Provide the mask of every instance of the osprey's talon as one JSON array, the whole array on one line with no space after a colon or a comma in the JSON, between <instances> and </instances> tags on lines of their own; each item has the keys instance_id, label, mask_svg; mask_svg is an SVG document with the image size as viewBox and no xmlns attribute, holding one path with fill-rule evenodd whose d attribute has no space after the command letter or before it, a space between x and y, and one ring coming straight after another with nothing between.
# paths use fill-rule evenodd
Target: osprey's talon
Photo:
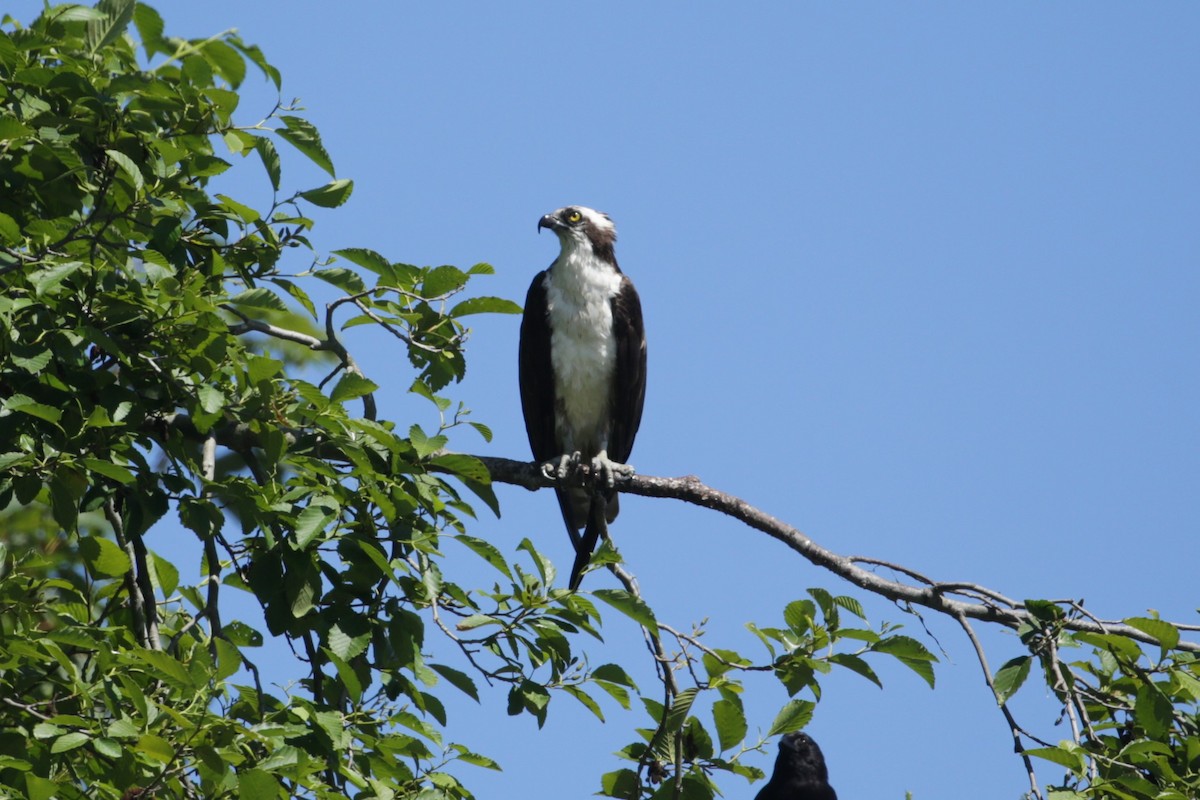
<instances>
[{"instance_id":1,"label":"osprey's talon","mask_svg":"<svg viewBox=\"0 0 1200 800\"><path fill-rule=\"evenodd\" d=\"M632 466L615 462L608 458L606 453L603 452L591 460L591 473L596 484L608 489L614 488L618 476L623 479L631 478L635 471Z\"/></svg>"}]
</instances>

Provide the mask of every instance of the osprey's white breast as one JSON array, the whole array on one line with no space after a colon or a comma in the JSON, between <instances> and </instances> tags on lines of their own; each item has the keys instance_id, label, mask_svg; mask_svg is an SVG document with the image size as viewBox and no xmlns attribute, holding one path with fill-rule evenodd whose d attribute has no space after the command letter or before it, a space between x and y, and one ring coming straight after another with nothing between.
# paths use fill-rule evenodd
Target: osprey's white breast
<instances>
[{"instance_id":1,"label":"osprey's white breast","mask_svg":"<svg viewBox=\"0 0 1200 800\"><path fill-rule=\"evenodd\" d=\"M558 406L556 410L556 430L565 452L580 450L587 457L607 447L616 361L616 348L611 301L621 286L621 274L609 264L600 260L587 250L574 248L561 254L547 274L545 285L551 334L551 356Z\"/></svg>"}]
</instances>

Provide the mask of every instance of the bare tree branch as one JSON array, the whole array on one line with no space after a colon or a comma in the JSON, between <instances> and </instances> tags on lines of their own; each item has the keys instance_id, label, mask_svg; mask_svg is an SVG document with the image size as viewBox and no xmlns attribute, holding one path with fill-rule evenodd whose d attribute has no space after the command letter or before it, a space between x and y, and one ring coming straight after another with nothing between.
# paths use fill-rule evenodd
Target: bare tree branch
<instances>
[{"instance_id":1,"label":"bare tree branch","mask_svg":"<svg viewBox=\"0 0 1200 800\"><path fill-rule=\"evenodd\" d=\"M740 499L706 485L695 476L672 478L636 475L631 478L618 480L617 489L622 492L643 496L676 499L723 513L783 543L816 565L824 568L861 588L896 602L908 603L938 611L956 619L961 617L999 624L1014 629L1024 624L1033 624L1038 621L1022 604L974 583L934 581L906 568L864 557L839 555L823 547L802 532ZM554 486L559 482L542 474L536 463L485 456L475 456L487 467L494 481L519 486L532 490ZM1061 624L1067 630L1103 634L1114 634L1151 645L1159 645L1158 640L1137 629L1119 622L1106 622L1088 616L1064 619ZM885 566L912 577L922 585L916 586L887 579L862 567L861 563ZM1181 640L1176 649L1200 653L1200 642ZM978 603L954 599L954 595L976 597ZM1177 625L1185 631L1189 626Z\"/></svg>"}]
</instances>

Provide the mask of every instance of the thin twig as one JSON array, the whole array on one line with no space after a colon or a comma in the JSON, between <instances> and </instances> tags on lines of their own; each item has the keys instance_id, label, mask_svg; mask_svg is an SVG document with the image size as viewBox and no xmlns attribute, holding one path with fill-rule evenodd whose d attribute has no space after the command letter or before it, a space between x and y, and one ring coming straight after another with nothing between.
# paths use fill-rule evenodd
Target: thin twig
<instances>
[{"instance_id":1,"label":"thin twig","mask_svg":"<svg viewBox=\"0 0 1200 800\"><path fill-rule=\"evenodd\" d=\"M1020 755L1024 763L1033 796L1042 800L1042 796L1032 762L1025 750L1021 740L1021 729L1008 708L1006 701L1002 698L994 683L984 650L965 615L958 613L953 615L965 631L974 648L982 670L986 683L991 690L1008 725L1013 739L1014 752Z\"/></svg>"}]
</instances>

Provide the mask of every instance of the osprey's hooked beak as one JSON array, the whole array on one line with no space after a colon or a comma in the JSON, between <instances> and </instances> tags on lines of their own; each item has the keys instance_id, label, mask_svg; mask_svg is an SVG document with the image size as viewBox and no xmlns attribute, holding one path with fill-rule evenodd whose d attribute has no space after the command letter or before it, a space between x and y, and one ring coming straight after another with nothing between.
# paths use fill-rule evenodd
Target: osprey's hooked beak
<instances>
[{"instance_id":1,"label":"osprey's hooked beak","mask_svg":"<svg viewBox=\"0 0 1200 800\"><path fill-rule=\"evenodd\" d=\"M554 230L559 227L559 223L550 213L542 216L539 220L537 227L538 232L540 232L542 228L547 228Z\"/></svg>"}]
</instances>

